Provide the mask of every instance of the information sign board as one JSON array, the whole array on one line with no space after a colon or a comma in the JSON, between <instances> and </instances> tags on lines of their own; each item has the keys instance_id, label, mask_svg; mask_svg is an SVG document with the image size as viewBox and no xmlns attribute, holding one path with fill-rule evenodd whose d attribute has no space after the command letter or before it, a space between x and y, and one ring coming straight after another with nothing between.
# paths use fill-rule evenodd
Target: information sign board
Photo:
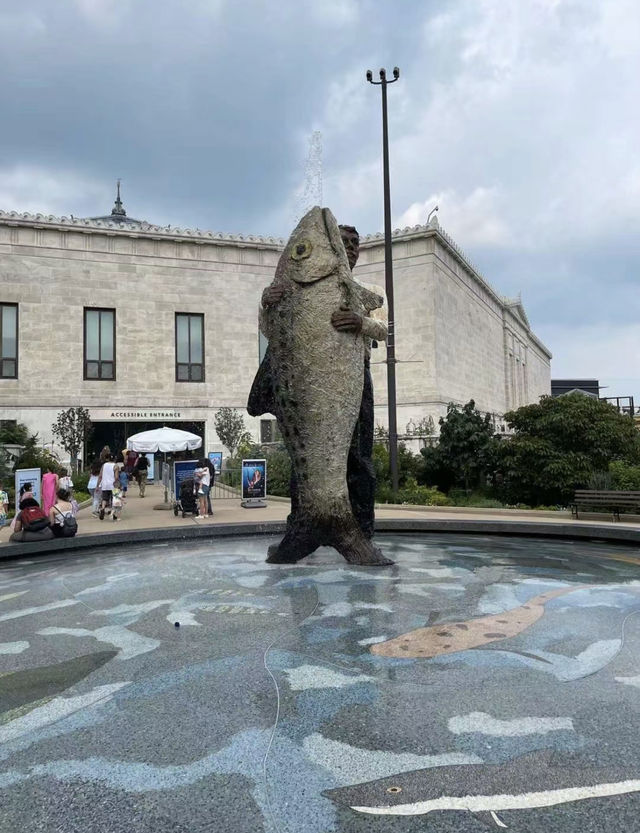
<instances>
[{"instance_id":1,"label":"information sign board","mask_svg":"<svg viewBox=\"0 0 640 833\"><path fill-rule=\"evenodd\" d=\"M198 460L189 460L187 461L176 461L173 465L173 489L176 500L179 499L180 493L180 486L183 481L194 476L194 472L198 465Z\"/></svg>"},{"instance_id":2,"label":"information sign board","mask_svg":"<svg viewBox=\"0 0 640 833\"><path fill-rule=\"evenodd\" d=\"M24 484L31 484L33 494L38 503L41 505L41 480L42 476L40 468L31 468L27 469L20 469L14 471L15 480L16 510L18 509L20 489Z\"/></svg>"}]
</instances>

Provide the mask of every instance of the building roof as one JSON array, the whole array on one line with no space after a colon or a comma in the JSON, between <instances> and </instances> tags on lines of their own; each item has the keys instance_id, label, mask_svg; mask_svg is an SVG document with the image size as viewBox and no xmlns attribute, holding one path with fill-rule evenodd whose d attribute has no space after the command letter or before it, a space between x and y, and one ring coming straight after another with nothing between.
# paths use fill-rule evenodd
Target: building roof
<instances>
[{"instance_id":1,"label":"building roof","mask_svg":"<svg viewBox=\"0 0 640 833\"><path fill-rule=\"evenodd\" d=\"M126 211L121 200L120 191L120 181L118 178L117 183L117 192L114 206L111 211L110 215L106 215L86 218L93 221L105 221L124 226L138 226L149 225L146 221L133 218L127 217Z\"/></svg>"},{"instance_id":2,"label":"building roof","mask_svg":"<svg viewBox=\"0 0 640 833\"><path fill-rule=\"evenodd\" d=\"M8 225L21 225L37 227L70 227L99 230L107 230L140 237L166 237L170 239L252 246L282 251L287 241L278 237L219 233L197 229L154 225L145 221L127 217L120 196L120 184L118 180L116 201L110 215L82 218L36 214L0 211L0 223ZM392 240L399 242L420 237L435 236L464 267L478 283L488 291L502 307L515 315L526 327L537 346L551 359L552 353L532 332L520 297L511 299L501 296L473 264L466 254L450 235L441 226L434 215L427 224L392 230ZM384 244L384 233L361 235L360 242L362 249Z\"/></svg>"}]
</instances>

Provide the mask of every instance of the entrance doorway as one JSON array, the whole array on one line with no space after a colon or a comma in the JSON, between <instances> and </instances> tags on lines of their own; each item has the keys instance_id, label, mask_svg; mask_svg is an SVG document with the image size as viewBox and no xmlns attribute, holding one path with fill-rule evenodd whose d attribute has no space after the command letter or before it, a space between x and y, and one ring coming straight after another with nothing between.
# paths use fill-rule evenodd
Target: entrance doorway
<instances>
[{"instance_id":1,"label":"entrance doorway","mask_svg":"<svg viewBox=\"0 0 640 833\"><path fill-rule=\"evenodd\" d=\"M203 439L202 453L205 454L205 423L201 421L121 421L99 421L92 423L92 429L88 440L85 444L85 467L99 457L101 451L104 446L108 445L114 456L125 448L127 437L144 431L156 429L165 426L189 432L199 436Z\"/></svg>"}]
</instances>

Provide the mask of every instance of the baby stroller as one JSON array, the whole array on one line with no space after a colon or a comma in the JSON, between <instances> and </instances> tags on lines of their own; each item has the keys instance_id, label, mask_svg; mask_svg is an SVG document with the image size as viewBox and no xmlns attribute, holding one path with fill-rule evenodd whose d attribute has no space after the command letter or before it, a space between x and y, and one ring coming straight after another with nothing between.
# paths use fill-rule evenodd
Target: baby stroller
<instances>
[{"instance_id":1,"label":"baby stroller","mask_svg":"<svg viewBox=\"0 0 640 833\"><path fill-rule=\"evenodd\" d=\"M194 478L187 478L181 482L179 496L174 508L174 514L176 517L180 511L184 519L187 514L198 515L198 508L196 495L194 494L195 484Z\"/></svg>"}]
</instances>

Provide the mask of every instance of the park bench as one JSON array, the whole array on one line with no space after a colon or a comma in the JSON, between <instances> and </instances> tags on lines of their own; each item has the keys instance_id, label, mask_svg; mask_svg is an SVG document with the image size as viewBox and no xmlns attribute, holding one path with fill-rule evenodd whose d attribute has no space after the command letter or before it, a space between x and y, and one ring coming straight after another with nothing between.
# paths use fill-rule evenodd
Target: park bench
<instances>
[{"instance_id":1,"label":"park bench","mask_svg":"<svg viewBox=\"0 0 640 833\"><path fill-rule=\"evenodd\" d=\"M572 507L572 514L577 520L579 508L597 510L606 510L611 511L614 519L620 520L620 509L631 511L640 511L640 491L594 490L576 490Z\"/></svg>"}]
</instances>

